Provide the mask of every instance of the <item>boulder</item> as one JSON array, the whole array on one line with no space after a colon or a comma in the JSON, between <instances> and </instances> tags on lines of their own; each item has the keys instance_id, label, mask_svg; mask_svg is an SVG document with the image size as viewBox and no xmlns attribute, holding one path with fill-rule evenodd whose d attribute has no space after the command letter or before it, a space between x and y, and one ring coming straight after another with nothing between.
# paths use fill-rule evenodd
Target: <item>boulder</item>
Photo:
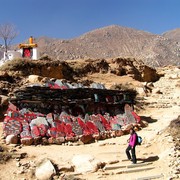
<instances>
[{"instance_id":1,"label":"boulder","mask_svg":"<svg viewBox=\"0 0 180 180\"><path fill-rule=\"evenodd\" d=\"M38 180L48 180L52 178L52 176L56 174L56 171L53 165L50 160L46 159L47 160L43 160L36 168L35 175Z\"/></svg>"},{"instance_id":2,"label":"boulder","mask_svg":"<svg viewBox=\"0 0 180 180\"><path fill-rule=\"evenodd\" d=\"M41 83L42 79L43 79L43 77L36 75L29 75L28 80L29 83Z\"/></svg>"},{"instance_id":3,"label":"boulder","mask_svg":"<svg viewBox=\"0 0 180 180\"><path fill-rule=\"evenodd\" d=\"M147 91L146 91L145 87L137 87L135 88L138 94L142 96L146 96Z\"/></svg>"},{"instance_id":4,"label":"boulder","mask_svg":"<svg viewBox=\"0 0 180 180\"><path fill-rule=\"evenodd\" d=\"M158 75L156 70L148 66L144 65L145 66L141 67L141 74L143 81L150 82L154 82L158 80L159 79L159 75Z\"/></svg>"},{"instance_id":5,"label":"boulder","mask_svg":"<svg viewBox=\"0 0 180 180\"><path fill-rule=\"evenodd\" d=\"M21 138L21 144L29 146L33 144L33 138Z\"/></svg>"},{"instance_id":6,"label":"boulder","mask_svg":"<svg viewBox=\"0 0 180 180\"><path fill-rule=\"evenodd\" d=\"M122 136L123 134L124 136L124 132L121 130L116 130L115 132L115 136L118 137Z\"/></svg>"},{"instance_id":7,"label":"boulder","mask_svg":"<svg viewBox=\"0 0 180 180\"><path fill-rule=\"evenodd\" d=\"M78 154L80 155L75 155L72 160L72 164L74 165L75 169L76 172L79 173L95 172L101 167L105 164L103 163L99 160L94 158L92 155L86 154Z\"/></svg>"},{"instance_id":8,"label":"boulder","mask_svg":"<svg viewBox=\"0 0 180 180\"><path fill-rule=\"evenodd\" d=\"M92 135L95 140L98 141L101 137L99 133L98 134L94 134Z\"/></svg>"},{"instance_id":9,"label":"boulder","mask_svg":"<svg viewBox=\"0 0 180 180\"><path fill-rule=\"evenodd\" d=\"M60 145L65 142L65 138L63 137L57 137L56 140L56 144L59 144Z\"/></svg>"},{"instance_id":10,"label":"boulder","mask_svg":"<svg viewBox=\"0 0 180 180\"><path fill-rule=\"evenodd\" d=\"M65 138L65 142L66 141L74 142L78 140L76 139L78 138L70 136L66 136Z\"/></svg>"},{"instance_id":11,"label":"boulder","mask_svg":"<svg viewBox=\"0 0 180 180\"><path fill-rule=\"evenodd\" d=\"M43 124L44 125L48 127L48 123L45 117L38 117L34 119L33 119L30 124L31 128L32 127L35 125L39 126Z\"/></svg>"},{"instance_id":12,"label":"boulder","mask_svg":"<svg viewBox=\"0 0 180 180\"><path fill-rule=\"evenodd\" d=\"M101 132L100 135L101 135L100 139L103 140L107 139L107 136L105 132Z\"/></svg>"},{"instance_id":13,"label":"boulder","mask_svg":"<svg viewBox=\"0 0 180 180\"><path fill-rule=\"evenodd\" d=\"M18 143L18 139L17 135L14 135L12 134L7 136L5 142L6 140L6 144L17 144Z\"/></svg>"},{"instance_id":14,"label":"boulder","mask_svg":"<svg viewBox=\"0 0 180 180\"><path fill-rule=\"evenodd\" d=\"M40 137L37 137L33 138L33 141L34 145L37 145L42 143L42 138Z\"/></svg>"},{"instance_id":15,"label":"boulder","mask_svg":"<svg viewBox=\"0 0 180 180\"><path fill-rule=\"evenodd\" d=\"M48 139L48 143L51 144L56 144L56 139L57 138L51 137Z\"/></svg>"},{"instance_id":16,"label":"boulder","mask_svg":"<svg viewBox=\"0 0 180 180\"><path fill-rule=\"evenodd\" d=\"M94 139L92 135L83 135L80 137L80 141L81 141L85 144L89 143L94 142Z\"/></svg>"},{"instance_id":17,"label":"boulder","mask_svg":"<svg viewBox=\"0 0 180 180\"><path fill-rule=\"evenodd\" d=\"M42 140L42 145L48 145L49 143L47 137L43 137Z\"/></svg>"},{"instance_id":18,"label":"boulder","mask_svg":"<svg viewBox=\"0 0 180 180\"><path fill-rule=\"evenodd\" d=\"M2 105L8 105L8 104L9 100L8 102L9 98L8 96L0 95L0 105L4 106Z\"/></svg>"}]
</instances>

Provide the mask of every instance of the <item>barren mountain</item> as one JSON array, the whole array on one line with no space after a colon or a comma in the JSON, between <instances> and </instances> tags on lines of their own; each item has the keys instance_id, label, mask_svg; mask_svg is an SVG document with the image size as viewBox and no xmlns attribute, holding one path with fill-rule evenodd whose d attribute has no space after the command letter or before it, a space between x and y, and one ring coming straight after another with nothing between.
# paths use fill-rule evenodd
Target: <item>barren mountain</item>
<instances>
[{"instance_id":1,"label":"barren mountain","mask_svg":"<svg viewBox=\"0 0 180 180\"><path fill-rule=\"evenodd\" d=\"M114 25L94 30L74 39L66 40L55 39L43 38L37 39L37 43L39 44L41 55L45 54L50 56L59 60L75 59L100 58L128 57L132 57L143 60L145 64L154 67L162 66L167 65L178 65L180 60L180 54L179 45L176 40L169 39L163 36L157 35L151 33L124 27Z\"/></svg>"},{"instance_id":2,"label":"barren mountain","mask_svg":"<svg viewBox=\"0 0 180 180\"><path fill-rule=\"evenodd\" d=\"M180 43L180 28L179 28L169 31L166 32L162 35L166 38L168 38L173 40L179 43Z\"/></svg>"}]
</instances>

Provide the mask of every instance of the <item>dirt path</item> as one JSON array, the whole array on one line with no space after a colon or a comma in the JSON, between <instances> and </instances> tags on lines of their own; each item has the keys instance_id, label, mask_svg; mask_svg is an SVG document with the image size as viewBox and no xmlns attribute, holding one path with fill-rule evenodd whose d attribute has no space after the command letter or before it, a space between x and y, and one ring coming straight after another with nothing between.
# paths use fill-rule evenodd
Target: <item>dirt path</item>
<instances>
[{"instance_id":1,"label":"dirt path","mask_svg":"<svg viewBox=\"0 0 180 180\"><path fill-rule=\"evenodd\" d=\"M98 172L75 176L73 177L77 177L89 180L94 179L105 179L109 180L128 179L137 179L137 178L155 175L164 175L159 179L165 179L169 178L170 170L168 166L169 158L173 144L169 140L170 138L166 132L163 132L164 128L167 126L171 119L175 117L178 111L170 109L158 110L153 115L152 110L149 109L141 114L144 117L152 116L153 119L157 119L157 122L148 124L150 125L137 133L143 137L143 144L137 147L138 164L145 163L153 163L146 166L139 167L141 168L153 168L151 169L138 172L117 174L122 172L124 170L129 170L129 168L122 168L122 166L126 166L132 163L128 161L123 161L127 159L126 158L125 151L127 144L128 135L105 140L95 143L86 145L74 146L53 145L49 146L24 146L20 149L16 150L20 153L26 152L28 154L28 158L22 159L21 163L37 162L43 159L48 158L58 165L66 164L70 163L73 156L77 154L90 154L99 159L103 162L115 161L119 160L117 164L107 165L113 168L111 170L99 171ZM23 178L31 178L30 174L21 174L21 167L17 167L17 160L12 160L5 164L0 166L1 173L0 178L3 179L16 179L20 177ZM72 172L67 174L73 174Z\"/></svg>"},{"instance_id":2,"label":"dirt path","mask_svg":"<svg viewBox=\"0 0 180 180\"><path fill-rule=\"evenodd\" d=\"M145 97L146 104L142 110L138 113L143 119L149 121L149 126L148 126L137 133L143 137L143 144L136 149L137 152L138 164L152 163L145 166L131 168L134 169L150 168L139 172L128 173L130 168L124 167L132 163L128 161L124 161L126 158L125 151L127 144L128 135L109 139L86 145L74 146L53 145L45 146L37 145L39 146L24 146L19 149L18 147L14 148L9 146L10 150L14 149L19 153L27 152L28 157L20 160L21 166L19 167L19 163L17 160L13 159L5 163L0 165L0 180L8 180L17 179L28 180L35 179L30 166L27 173L23 172L23 167L27 164L34 164L43 159L48 158L59 166L70 163L73 156L77 154L90 154L104 162L108 163L110 161L119 161L118 163L110 165L108 164L109 169L103 170L99 170L98 172L79 175L75 175L74 173L65 173L71 175L71 179L76 177L89 180L95 179L108 180L115 180L124 179L131 180L149 176L154 176L159 175L158 179L170 179L173 170L170 166L173 157L174 149L174 144L172 138L166 129L172 120L178 117L180 111L179 96L179 81L177 75L173 81L172 77L166 76L158 82L154 84L155 88L159 88L162 93L158 94L153 94L149 97ZM106 82L107 86L111 86L115 82L120 83L120 79L116 77L101 77L96 74L88 78L92 80L97 79L97 82ZM2 123L0 123L0 135L2 132ZM122 80L126 84L127 78ZM171 75L174 71L168 73ZM138 86L139 84L133 84ZM126 173L122 172L126 170ZM133 82L129 79L128 81Z\"/></svg>"}]
</instances>

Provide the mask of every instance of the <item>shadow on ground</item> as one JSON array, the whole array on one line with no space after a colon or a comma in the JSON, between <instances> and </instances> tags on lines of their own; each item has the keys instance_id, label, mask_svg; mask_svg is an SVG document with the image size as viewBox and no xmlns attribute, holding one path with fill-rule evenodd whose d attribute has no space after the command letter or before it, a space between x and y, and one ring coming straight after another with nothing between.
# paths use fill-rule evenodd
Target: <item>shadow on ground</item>
<instances>
[{"instance_id":1,"label":"shadow on ground","mask_svg":"<svg viewBox=\"0 0 180 180\"><path fill-rule=\"evenodd\" d=\"M154 119L148 116L140 116L141 120L143 120L149 123L152 123L157 122L157 119Z\"/></svg>"},{"instance_id":2,"label":"shadow on ground","mask_svg":"<svg viewBox=\"0 0 180 180\"><path fill-rule=\"evenodd\" d=\"M140 158L136 159L139 161L148 162L153 162L158 160L160 158L157 156L151 156L147 158Z\"/></svg>"}]
</instances>

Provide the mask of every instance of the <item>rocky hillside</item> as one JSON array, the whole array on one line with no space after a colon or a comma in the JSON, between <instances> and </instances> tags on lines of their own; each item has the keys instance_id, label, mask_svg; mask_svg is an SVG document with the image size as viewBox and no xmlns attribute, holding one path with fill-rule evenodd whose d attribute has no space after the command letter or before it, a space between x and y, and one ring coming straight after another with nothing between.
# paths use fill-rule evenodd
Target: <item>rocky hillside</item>
<instances>
[{"instance_id":1,"label":"rocky hillside","mask_svg":"<svg viewBox=\"0 0 180 180\"><path fill-rule=\"evenodd\" d=\"M179 28L169 31L166 32L162 35L166 38L168 38L177 42L180 43L180 28Z\"/></svg>"},{"instance_id":2,"label":"rocky hillside","mask_svg":"<svg viewBox=\"0 0 180 180\"><path fill-rule=\"evenodd\" d=\"M36 40L39 45L41 55L47 54L49 56L59 60L77 59L98 58L103 58L126 57L133 57L137 59L142 59L146 65L153 67L168 65L178 65L180 61L180 54L179 45L175 39L166 38L166 35L162 36L130 28L129 28L114 25L94 30L74 39L67 40L53 39L42 37Z\"/></svg>"},{"instance_id":3,"label":"rocky hillside","mask_svg":"<svg viewBox=\"0 0 180 180\"><path fill-rule=\"evenodd\" d=\"M74 82L81 81L82 83L86 83L89 81L95 81L88 75L98 74L99 77L111 76L115 78L119 78L123 76L128 76L135 80L142 82L150 82L155 81L159 79L159 75L157 74L156 70L147 66L133 58L115 58L107 60L103 59L90 60L92 59L84 60L69 60L64 62L60 61L39 60L35 61L20 59L14 60L7 63L3 65L0 69L0 94L6 95L10 92L12 92L14 88L18 88L25 83L29 75L37 75L42 77L41 79L47 80L47 78L64 79ZM111 77L111 86L113 81Z\"/></svg>"}]
</instances>

